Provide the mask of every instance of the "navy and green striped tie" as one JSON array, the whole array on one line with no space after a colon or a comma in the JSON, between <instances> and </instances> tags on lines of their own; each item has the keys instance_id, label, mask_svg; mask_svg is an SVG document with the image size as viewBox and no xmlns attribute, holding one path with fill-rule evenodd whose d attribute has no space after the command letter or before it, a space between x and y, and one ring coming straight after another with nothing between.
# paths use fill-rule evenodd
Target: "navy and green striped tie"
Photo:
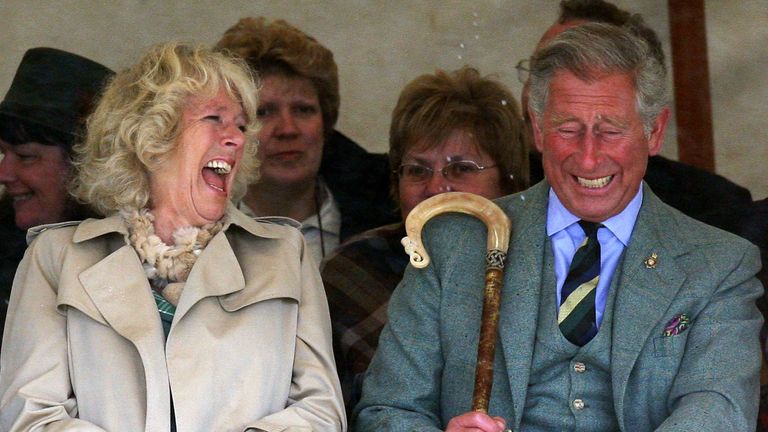
<instances>
[{"instance_id":1,"label":"navy and green striped tie","mask_svg":"<svg viewBox=\"0 0 768 432\"><path fill-rule=\"evenodd\" d=\"M578 221L580 227L584 230L586 237L575 253L567 276L561 291L561 299L558 317L558 324L563 335L575 345L582 346L589 342L597 333L595 304L596 290L600 275L600 246L597 236L598 229L603 226L594 222Z\"/></svg>"}]
</instances>

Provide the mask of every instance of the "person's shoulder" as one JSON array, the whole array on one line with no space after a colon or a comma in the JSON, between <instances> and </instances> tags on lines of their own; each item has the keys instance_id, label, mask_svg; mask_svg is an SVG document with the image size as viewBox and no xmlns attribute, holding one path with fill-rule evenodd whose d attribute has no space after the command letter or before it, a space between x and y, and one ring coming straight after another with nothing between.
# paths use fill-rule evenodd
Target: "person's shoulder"
<instances>
[{"instance_id":1,"label":"person's shoulder","mask_svg":"<svg viewBox=\"0 0 768 432\"><path fill-rule=\"evenodd\" d=\"M39 242L46 243L58 243L60 244L64 242L68 243L72 241L78 228L83 221L64 221L62 222L39 225L28 229L26 233L26 239L28 246L34 242L39 238Z\"/></svg>"},{"instance_id":2,"label":"person's shoulder","mask_svg":"<svg viewBox=\"0 0 768 432\"><path fill-rule=\"evenodd\" d=\"M229 223L226 229L228 237L235 237L241 242L258 243L262 240L272 240L283 241L290 245L297 250L303 250L303 237L300 230L301 224L291 218L275 216L253 218L243 213L233 205L227 208L227 214L229 218ZM232 229L233 226L238 229Z\"/></svg>"},{"instance_id":3,"label":"person's shoulder","mask_svg":"<svg viewBox=\"0 0 768 432\"><path fill-rule=\"evenodd\" d=\"M738 232L740 219L733 215L745 212L751 204L752 200L749 190L735 183L724 177L681 162L668 159L661 156L654 156L649 159L647 171L644 179L657 196L664 202L696 219L732 232Z\"/></svg>"},{"instance_id":4,"label":"person's shoulder","mask_svg":"<svg viewBox=\"0 0 768 432\"><path fill-rule=\"evenodd\" d=\"M400 222L390 224L370 229L361 233L355 235L351 237L336 249L339 250L352 250L372 244L378 243L383 240L398 239L402 238L405 234L404 224Z\"/></svg>"},{"instance_id":5,"label":"person's shoulder","mask_svg":"<svg viewBox=\"0 0 768 432\"><path fill-rule=\"evenodd\" d=\"M665 186L683 192L689 192L698 196L715 196L726 197L730 200L751 201L751 195L749 190L720 175L706 171L696 167L658 155L649 158L646 180L655 192L655 186Z\"/></svg>"},{"instance_id":6,"label":"person's shoulder","mask_svg":"<svg viewBox=\"0 0 768 432\"><path fill-rule=\"evenodd\" d=\"M351 262L361 262L372 258L383 259L388 255L394 253L400 253L405 254L401 244L401 240L405 235L405 228L402 222L390 224L368 230L351 237L340 245L324 259L321 265L321 271L327 267L337 269L346 265Z\"/></svg>"},{"instance_id":7,"label":"person's shoulder","mask_svg":"<svg viewBox=\"0 0 768 432\"><path fill-rule=\"evenodd\" d=\"M737 253L742 253L746 250L757 249L752 243L740 236L700 221L663 202L652 193L647 199L655 201L653 205L655 214L653 218L657 225L657 229L675 239L681 245L685 244L692 250L698 249L703 250L716 250L722 253L726 251L733 251Z\"/></svg>"},{"instance_id":8,"label":"person's shoulder","mask_svg":"<svg viewBox=\"0 0 768 432\"><path fill-rule=\"evenodd\" d=\"M275 216L252 217L240 211L236 206L232 205L227 208L227 214L230 220L231 224L238 226L250 234L257 237L291 236L298 232L301 226L299 222L289 217Z\"/></svg>"}]
</instances>

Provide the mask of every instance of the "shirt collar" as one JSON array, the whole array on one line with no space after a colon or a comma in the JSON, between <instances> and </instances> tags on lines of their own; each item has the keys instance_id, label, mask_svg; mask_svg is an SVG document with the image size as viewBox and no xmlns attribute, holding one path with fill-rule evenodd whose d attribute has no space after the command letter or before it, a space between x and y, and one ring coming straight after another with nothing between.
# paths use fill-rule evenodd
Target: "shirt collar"
<instances>
[{"instance_id":1,"label":"shirt collar","mask_svg":"<svg viewBox=\"0 0 768 432\"><path fill-rule=\"evenodd\" d=\"M340 231L341 221L341 215L331 191L323 179L319 177L320 196L324 198L320 205L320 210L319 215L322 220L323 230L325 232L338 235ZM318 214L314 214L300 222L303 230L310 228L319 229Z\"/></svg>"},{"instance_id":2,"label":"shirt collar","mask_svg":"<svg viewBox=\"0 0 768 432\"><path fill-rule=\"evenodd\" d=\"M625 247L628 246L631 236L642 202L643 197L642 182L637 193L627 206L618 214L602 222L602 225L609 229L613 235L623 243ZM551 236L577 222L581 219L567 210L563 205L552 188L550 187L549 194L547 218L547 235Z\"/></svg>"}]
</instances>

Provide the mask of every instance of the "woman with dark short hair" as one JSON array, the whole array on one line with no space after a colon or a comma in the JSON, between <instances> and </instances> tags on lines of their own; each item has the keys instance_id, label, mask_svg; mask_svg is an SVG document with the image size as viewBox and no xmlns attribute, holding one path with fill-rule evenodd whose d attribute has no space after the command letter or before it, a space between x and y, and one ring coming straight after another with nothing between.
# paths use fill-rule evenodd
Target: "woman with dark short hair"
<instances>
[{"instance_id":1,"label":"woman with dark short hair","mask_svg":"<svg viewBox=\"0 0 768 432\"><path fill-rule=\"evenodd\" d=\"M301 229L317 263L350 236L371 228L396 221L397 215L387 192L387 164L385 155L369 153L334 128L339 114L339 84L337 67L332 52L315 39L283 20L250 17L242 19L224 33L216 48L234 53L246 60L261 81L259 119L263 126L259 134L262 177L258 182L251 185L239 208L252 216L276 215L290 217L301 223Z\"/></svg>"},{"instance_id":2,"label":"woman with dark short hair","mask_svg":"<svg viewBox=\"0 0 768 432\"><path fill-rule=\"evenodd\" d=\"M390 132L391 194L399 201L403 221L418 203L432 196L450 191L469 192L491 199L522 190L528 186L528 169L527 148L524 142L524 127L518 103L504 85L470 67L465 67L452 72L441 71L417 77L404 88L393 111ZM330 306L333 327L335 356L349 413L359 397L360 380L376 349L379 335L386 321L386 309L390 295L402 278L408 261L400 242L405 235L403 223L397 223L370 230L352 238L324 261L321 271Z\"/></svg>"},{"instance_id":3,"label":"woman with dark short hair","mask_svg":"<svg viewBox=\"0 0 768 432\"><path fill-rule=\"evenodd\" d=\"M52 48L41 47L28 50L23 57L10 87L0 106L0 184L4 188L0 202L0 312L0 334L1 338L14 274L26 248L25 231L37 225L84 219L93 214L86 206L77 203L66 191L66 184L72 173L70 158L72 146L80 134L94 99L112 74L111 70L100 64L75 54Z\"/></svg>"}]
</instances>

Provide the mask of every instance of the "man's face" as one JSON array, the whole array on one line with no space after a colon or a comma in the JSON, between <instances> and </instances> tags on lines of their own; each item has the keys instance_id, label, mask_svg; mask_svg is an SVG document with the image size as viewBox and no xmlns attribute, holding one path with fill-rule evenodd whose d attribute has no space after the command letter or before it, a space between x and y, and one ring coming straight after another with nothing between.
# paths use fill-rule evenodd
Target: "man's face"
<instances>
[{"instance_id":1,"label":"man's face","mask_svg":"<svg viewBox=\"0 0 768 432\"><path fill-rule=\"evenodd\" d=\"M652 130L647 138L644 133L642 120L637 110L634 84L631 75L620 73L604 74L592 82L583 81L568 71L557 71L550 82L549 97L541 120L531 111L536 148L541 152L545 175L558 197L568 210L582 219L599 223L621 212L636 194L645 172L648 157L659 153L669 112L666 108L654 122Z\"/></svg>"}]
</instances>

